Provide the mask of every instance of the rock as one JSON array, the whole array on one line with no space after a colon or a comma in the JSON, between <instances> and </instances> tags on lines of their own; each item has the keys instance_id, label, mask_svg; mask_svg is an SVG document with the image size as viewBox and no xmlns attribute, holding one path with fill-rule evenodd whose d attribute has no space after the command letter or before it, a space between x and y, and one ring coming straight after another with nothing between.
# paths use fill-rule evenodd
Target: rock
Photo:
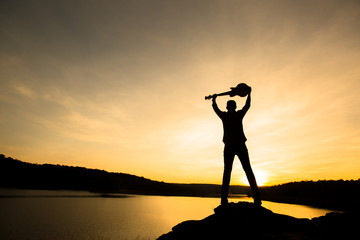
<instances>
[{"instance_id":1,"label":"rock","mask_svg":"<svg viewBox=\"0 0 360 240\"><path fill-rule=\"evenodd\" d=\"M357 233L355 225L358 225L359 221L351 214L332 213L320 218L308 219L300 219L285 215L280 214L276 214L266 208L257 206L252 203L243 202L231 203L224 206L222 204L214 210L215 214L209 216L201 220L192 220L183 222L173 227L172 231L159 237L158 240L190 240L194 239L198 240L203 239L239 239L243 240L252 239L257 239L270 240L277 239L306 240L329 239L350 239L346 237L352 236ZM355 237L351 239L359 239Z\"/></svg>"}]
</instances>

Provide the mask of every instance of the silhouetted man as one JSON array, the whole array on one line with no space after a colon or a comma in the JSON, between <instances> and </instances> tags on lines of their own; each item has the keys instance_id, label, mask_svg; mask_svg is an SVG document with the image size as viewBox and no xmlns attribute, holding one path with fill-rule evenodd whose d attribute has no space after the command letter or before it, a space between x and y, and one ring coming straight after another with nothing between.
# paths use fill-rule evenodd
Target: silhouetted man
<instances>
[{"instance_id":1,"label":"silhouetted man","mask_svg":"<svg viewBox=\"0 0 360 240\"><path fill-rule=\"evenodd\" d=\"M224 167L223 180L221 192L221 204L228 204L228 196L229 186L232 168L235 155L239 157L240 161L245 172L251 188L253 192L254 203L257 205L261 205L261 201L259 192L255 177L251 167L247 148L245 144L246 138L243 131L243 126L242 122L243 118L250 107L251 97L251 88L246 101L245 106L240 110L236 112L236 102L232 100L227 102L227 112L224 112L219 109L216 102L216 95L212 98L213 102L212 106L217 115L222 119L224 133L223 137L224 147Z\"/></svg>"}]
</instances>

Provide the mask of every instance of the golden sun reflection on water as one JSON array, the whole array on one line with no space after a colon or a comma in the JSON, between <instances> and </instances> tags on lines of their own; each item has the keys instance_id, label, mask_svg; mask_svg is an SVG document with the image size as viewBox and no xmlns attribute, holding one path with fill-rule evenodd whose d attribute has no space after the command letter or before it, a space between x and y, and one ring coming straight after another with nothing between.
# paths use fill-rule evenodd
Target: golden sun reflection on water
<instances>
[{"instance_id":1,"label":"golden sun reflection on water","mask_svg":"<svg viewBox=\"0 0 360 240\"><path fill-rule=\"evenodd\" d=\"M298 218L306 218L311 219L316 217L323 216L327 213L332 212L338 212L340 211L336 211L327 209L322 209L309 206L294 204L279 203L268 201L262 201L262 207L266 208L277 214L283 214ZM242 201L253 202L253 199L249 197L241 196L235 196L233 197L229 197L229 202L233 202L238 203L236 202Z\"/></svg>"},{"instance_id":2,"label":"golden sun reflection on water","mask_svg":"<svg viewBox=\"0 0 360 240\"><path fill-rule=\"evenodd\" d=\"M9 196L0 199L1 206L5 206L2 210L2 217L7 220L1 222L1 229L7 229L12 234L11 239L68 239L68 236L76 236L77 239L94 239L100 236L104 239L125 239L136 239L138 235L143 239L155 239L161 235L170 231L175 225L188 220L200 220L214 214L214 209L220 205L220 198L192 197L150 196L114 194L113 198L104 198L88 192L64 191L18 190L0 190L0 195ZM301 205L277 203L267 201L263 201L263 206L275 213L284 214L299 218L312 218L322 216L331 211L324 209L318 209ZM228 199L232 202L246 201L253 202L252 198L239 195L234 195ZM4 236L5 231L0 231L0 239L10 239ZM24 211L32 218L24 217ZM37 211L41 208L45 211Z\"/></svg>"}]
</instances>

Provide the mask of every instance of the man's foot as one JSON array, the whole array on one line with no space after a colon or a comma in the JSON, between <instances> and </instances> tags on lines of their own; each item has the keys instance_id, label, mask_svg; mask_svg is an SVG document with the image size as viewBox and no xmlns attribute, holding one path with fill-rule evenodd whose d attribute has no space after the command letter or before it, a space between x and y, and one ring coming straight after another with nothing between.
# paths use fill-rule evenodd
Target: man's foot
<instances>
[{"instance_id":1,"label":"man's foot","mask_svg":"<svg viewBox=\"0 0 360 240\"><path fill-rule=\"evenodd\" d=\"M228 204L228 200L226 199L221 199L221 205L227 205Z\"/></svg>"},{"instance_id":2,"label":"man's foot","mask_svg":"<svg viewBox=\"0 0 360 240\"><path fill-rule=\"evenodd\" d=\"M262 202L260 198L254 198L254 204L257 206L261 206L262 204Z\"/></svg>"}]
</instances>

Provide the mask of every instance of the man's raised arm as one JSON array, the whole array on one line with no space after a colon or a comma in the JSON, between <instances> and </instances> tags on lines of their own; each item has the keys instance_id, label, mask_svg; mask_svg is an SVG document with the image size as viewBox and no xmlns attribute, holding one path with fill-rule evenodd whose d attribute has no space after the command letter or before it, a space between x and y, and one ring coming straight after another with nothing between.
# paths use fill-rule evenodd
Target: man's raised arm
<instances>
[{"instance_id":1,"label":"man's raised arm","mask_svg":"<svg viewBox=\"0 0 360 240\"><path fill-rule=\"evenodd\" d=\"M220 116L222 112L218 107L218 106L216 102L217 95L214 95L212 98L212 106L216 114L220 117Z\"/></svg>"},{"instance_id":2,"label":"man's raised arm","mask_svg":"<svg viewBox=\"0 0 360 240\"><path fill-rule=\"evenodd\" d=\"M245 112L245 113L249 110L251 103L251 93L252 89L250 87L250 90L247 96L247 99L245 104L242 110L246 111Z\"/></svg>"}]
</instances>

